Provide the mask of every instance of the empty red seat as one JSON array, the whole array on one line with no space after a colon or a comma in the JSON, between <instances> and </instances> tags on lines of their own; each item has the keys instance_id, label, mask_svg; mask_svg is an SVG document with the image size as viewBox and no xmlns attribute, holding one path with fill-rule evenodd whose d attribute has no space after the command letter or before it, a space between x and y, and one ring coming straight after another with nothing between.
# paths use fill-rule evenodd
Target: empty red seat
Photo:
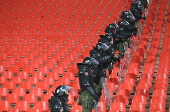
<instances>
[{"instance_id":1,"label":"empty red seat","mask_svg":"<svg viewBox=\"0 0 170 112\"><path fill-rule=\"evenodd\" d=\"M77 97L78 96L78 92L77 89L72 89L69 91L69 95L70 93L73 97Z\"/></svg>"},{"instance_id":2,"label":"empty red seat","mask_svg":"<svg viewBox=\"0 0 170 112\"><path fill-rule=\"evenodd\" d=\"M120 95L116 95L114 99L114 102L120 102L125 104L126 105L130 104L129 103L128 97L126 96Z\"/></svg>"},{"instance_id":3,"label":"empty red seat","mask_svg":"<svg viewBox=\"0 0 170 112\"><path fill-rule=\"evenodd\" d=\"M138 89L137 91L136 89L135 95L140 95L144 96L148 98L149 96L149 91L145 89Z\"/></svg>"},{"instance_id":4,"label":"empty red seat","mask_svg":"<svg viewBox=\"0 0 170 112\"><path fill-rule=\"evenodd\" d=\"M9 67L9 71L10 71L14 73L19 73L19 71L20 71L18 66L11 66Z\"/></svg>"},{"instance_id":5,"label":"empty red seat","mask_svg":"<svg viewBox=\"0 0 170 112\"><path fill-rule=\"evenodd\" d=\"M129 83L133 86L137 85L136 84L135 80L131 78L125 78L123 82L124 83Z\"/></svg>"},{"instance_id":6,"label":"empty red seat","mask_svg":"<svg viewBox=\"0 0 170 112\"><path fill-rule=\"evenodd\" d=\"M128 89L130 91L134 90L133 89L133 85L129 83L125 82L127 83L123 83L120 85L120 89Z\"/></svg>"},{"instance_id":7,"label":"empty red seat","mask_svg":"<svg viewBox=\"0 0 170 112\"><path fill-rule=\"evenodd\" d=\"M59 78L59 79L61 83L61 84L70 85L71 82L69 78L65 76L61 77L63 78Z\"/></svg>"},{"instance_id":8,"label":"empty red seat","mask_svg":"<svg viewBox=\"0 0 170 112\"><path fill-rule=\"evenodd\" d=\"M18 73L18 78L19 76L22 80L26 80L30 77L29 76L28 72L22 71Z\"/></svg>"},{"instance_id":9,"label":"empty red seat","mask_svg":"<svg viewBox=\"0 0 170 112\"><path fill-rule=\"evenodd\" d=\"M162 89L166 91L168 90L168 86L166 84L162 83L155 83L154 88L155 89Z\"/></svg>"},{"instance_id":10,"label":"empty red seat","mask_svg":"<svg viewBox=\"0 0 170 112\"><path fill-rule=\"evenodd\" d=\"M28 111L30 108L30 104L26 101L21 101L17 102L17 103L15 108L20 110L21 111Z\"/></svg>"},{"instance_id":11,"label":"empty red seat","mask_svg":"<svg viewBox=\"0 0 170 112\"><path fill-rule=\"evenodd\" d=\"M160 103L165 106L166 104L166 99L162 96L153 96L151 100L150 104L159 103Z\"/></svg>"},{"instance_id":12,"label":"empty red seat","mask_svg":"<svg viewBox=\"0 0 170 112\"><path fill-rule=\"evenodd\" d=\"M105 112L106 110L106 104L103 102L98 102L98 111L101 112Z\"/></svg>"},{"instance_id":13,"label":"empty red seat","mask_svg":"<svg viewBox=\"0 0 170 112\"><path fill-rule=\"evenodd\" d=\"M22 81L21 77L17 76L13 76L15 77L12 77L11 81L17 83L15 84L20 84Z\"/></svg>"},{"instance_id":14,"label":"empty red seat","mask_svg":"<svg viewBox=\"0 0 170 112\"><path fill-rule=\"evenodd\" d=\"M131 95L131 94L129 90L127 89L120 89L118 90L116 95L120 95L127 96L129 99Z\"/></svg>"},{"instance_id":15,"label":"empty red seat","mask_svg":"<svg viewBox=\"0 0 170 112\"><path fill-rule=\"evenodd\" d=\"M17 103L19 100L19 96L16 94L9 94L7 95L5 100L11 103Z\"/></svg>"},{"instance_id":16,"label":"empty red seat","mask_svg":"<svg viewBox=\"0 0 170 112\"><path fill-rule=\"evenodd\" d=\"M42 110L40 109L31 109L27 112L42 112Z\"/></svg>"},{"instance_id":17,"label":"empty red seat","mask_svg":"<svg viewBox=\"0 0 170 112\"><path fill-rule=\"evenodd\" d=\"M7 71L3 72L2 76L3 76L7 79L11 79L14 75L11 71Z\"/></svg>"},{"instance_id":18,"label":"empty red seat","mask_svg":"<svg viewBox=\"0 0 170 112\"><path fill-rule=\"evenodd\" d=\"M7 88L12 90L16 88L16 84L14 82L10 81L7 81L3 84L3 88Z\"/></svg>"},{"instance_id":19,"label":"empty red seat","mask_svg":"<svg viewBox=\"0 0 170 112\"><path fill-rule=\"evenodd\" d=\"M10 102L6 101L0 101L0 106L1 106L0 110L3 112L3 111L7 111L8 112L9 111L11 107Z\"/></svg>"},{"instance_id":20,"label":"empty red seat","mask_svg":"<svg viewBox=\"0 0 170 112\"><path fill-rule=\"evenodd\" d=\"M42 88L44 90L48 90L49 89L49 85L48 82L42 81L43 82L38 82L37 84L37 88Z\"/></svg>"},{"instance_id":21,"label":"empty red seat","mask_svg":"<svg viewBox=\"0 0 170 112\"><path fill-rule=\"evenodd\" d=\"M33 77L29 77L28 80L31 84L35 85L39 82L39 78L35 76L31 76Z\"/></svg>"},{"instance_id":22,"label":"empty red seat","mask_svg":"<svg viewBox=\"0 0 170 112\"><path fill-rule=\"evenodd\" d=\"M152 86L152 81L148 79L140 79L140 81L138 82L142 83L146 83L150 86Z\"/></svg>"},{"instance_id":23,"label":"empty red seat","mask_svg":"<svg viewBox=\"0 0 170 112\"><path fill-rule=\"evenodd\" d=\"M146 109L144 104L140 103L134 103L130 105L130 112L132 111L133 112L133 111L146 112Z\"/></svg>"},{"instance_id":24,"label":"empty red seat","mask_svg":"<svg viewBox=\"0 0 170 112\"><path fill-rule=\"evenodd\" d=\"M26 89L24 88L15 88L12 93L12 94L16 94L21 97L25 96L26 94Z\"/></svg>"},{"instance_id":25,"label":"empty red seat","mask_svg":"<svg viewBox=\"0 0 170 112\"><path fill-rule=\"evenodd\" d=\"M165 105L164 105L160 103L152 103L154 104L150 104L150 111L153 112L151 111L163 112L167 112L165 109Z\"/></svg>"},{"instance_id":26,"label":"empty red seat","mask_svg":"<svg viewBox=\"0 0 170 112\"><path fill-rule=\"evenodd\" d=\"M20 110L18 109L10 109L9 112L20 112Z\"/></svg>"},{"instance_id":27,"label":"empty red seat","mask_svg":"<svg viewBox=\"0 0 170 112\"><path fill-rule=\"evenodd\" d=\"M43 80L44 78L44 74L43 73L38 71L39 72L35 72L34 71L33 76L38 78L38 80Z\"/></svg>"},{"instance_id":28,"label":"empty red seat","mask_svg":"<svg viewBox=\"0 0 170 112\"><path fill-rule=\"evenodd\" d=\"M10 93L9 92L7 88L0 88L0 92L1 90L0 95L1 96L6 96Z\"/></svg>"},{"instance_id":29,"label":"empty red seat","mask_svg":"<svg viewBox=\"0 0 170 112\"><path fill-rule=\"evenodd\" d=\"M4 76L0 76L0 84L2 84L6 82L6 78Z\"/></svg>"},{"instance_id":30,"label":"empty red seat","mask_svg":"<svg viewBox=\"0 0 170 112\"><path fill-rule=\"evenodd\" d=\"M0 65L0 73L3 73L5 70L4 66ZM1 56L0 59L2 59Z\"/></svg>"},{"instance_id":31,"label":"empty red seat","mask_svg":"<svg viewBox=\"0 0 170 112\"><path fill-rule=\"evenodd\" d=\"M167 94L165 90L161 89L157 89L153 90L153 92L152 97L157 96L162 96L166 99L167 98Z\"/></svg>"},{"instance_id":32,"label":"empty red seat","mask_svg":"<svg viewBox=\"0 0 170 112\"><path fill-rule=\"evenodd\" d=\"M32 86L31 82L27 81L22 81L20 84L20 88L26 88L24 89L29 90L33 87Z\"/></svg>"},{"instance_id":33,"label":"empty red seat","mask_svg":"<svg viewBox=\"0 0 170 112\"><path fill-rule=\"evenodd\" d=\"M38 96L39 97L41 97L43 94L43 89L41 88L33 88L30 90L30 94L34 94Z\"/></svg>"},{"instance_id":34,"label":"empty red seat","mask_svg":"<svg viewBox=\"0 0 170 112\"><path fill-rule=\"evenodd\" d=\"M125 104L124 104L120 102L115 102L111 104L110 111L109 112L119 111L120 112L126 112L126 109Z\"/></svg>"},{"instance_id":35,"label":"empty red seat","mask_svg":"<svg viewBox=\"0 0 170 112\"><path fill-rule=\"evenodd\" d=\"M38 102L36 102L34 106L34 109L41 109L41 112L47 112L49 109L48 102L42 101Z\"/></svg>"},{"instance_id":36,"label":"empty red seat","mask_svg":"<svg viewBox=\"0 0 170 112\"><path fill-rule=\"evenodd\" d=\"M137 85L136 89L138 90L139 89L144 89L149 90L151 86L147 83L140 83L140 81Z\"/></svg>"},{"instance_id":37,"label":"empty red seat","mask_svg":"<svg viewBox=\"0 0 170 112\"><path fill-rule=\"evenodd\" d=\"M29 102L27 103L32 103L33 104L37 102L38 100L37 96L34 94L26 94L23 99L23 100Z\"/></svg>"},{"instance_id":38,"label":"empty red seat","mask_svg":"<svg viewBox=\"0 0 170 112\"><path fill-rule=\"evenodd\" d=\"M141 95L134 95L133 99L132 100L132 104L143 103L141 104L147 105L148 104L147 99L145 96Z\"/></svg>"}]
</instances>

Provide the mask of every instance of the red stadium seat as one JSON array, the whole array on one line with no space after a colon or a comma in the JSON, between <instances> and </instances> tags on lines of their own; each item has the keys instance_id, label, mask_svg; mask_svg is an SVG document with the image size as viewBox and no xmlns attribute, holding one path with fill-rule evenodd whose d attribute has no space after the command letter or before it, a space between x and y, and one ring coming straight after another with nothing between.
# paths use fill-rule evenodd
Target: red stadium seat
<instances>
[{"instance_id":1,"label":"red stadium seat","mask_svg":"<svg viewBox=\"0 0 170 112\"><path fill-rule=\"evenodd\" d=\"M148 104L147 99L145 96L141 95L134 95L133 99L132 100L132 104L143 103L141 104L147 105Z\"/></svg>"},{"instance_id":2,"label":"red stadium seat","mask_svg":"<svg viewBox=\"0 0 170 112\"><path fill-rule=\"evenodd\" d=\"M78 93L77 89L72 89L69 91L69 95L70 94L74 97L78 97Z\"/></svg>"},{"instance_id":3,"label":"red stadium seat","mask_svg":"<svg viewBox=\"0 0 170 112\"><path fill-rule=\"evenodd\" d=\"M20 110L18 109L10 109L9 112L20 112Z\"/></svg>"},{"instance_id":4,"label":"red stadium seat","mask_svg":"<svg viewBox=\"0 0 170 112\"><path fill-rule=\"evenodd\" d=\"M33 77L29 77L27 81L29 81L32 85L36 85L39 81L39 79L35 76L31 76Z\"/></svg>"},{"instance_id":5,"label":"red stadium seat","mask_svg":"<svg viewBox=\"0 0 170 112\"><path fill-rule=\"evenodd\" d=\"M30 108L30 104L26 101L19 101L18 103L17 101L16 108L17 109L19 109L21 111L28 111Z\"/></svg>"},{"instance_id":6,"label":"red stadium seat","mask_svg":"<svg viewBox=\"0 0 170 112\"><path fill-rule=\"evenodd\" d=\"M125 78L123 82L124 83L129 83L133 86L137 85L136 84L135 80L131 78Z\"/></svg>"},{"instance_id":7,"label":"red stadium seat","mask_svg":"<svg viewBox=\"0 0 170 112\"><path fill-rule=\"evenodd\" d=\"M165 106L166 104L166 99L162 96L153 96L151 100L150 104L159 103L160 103Z\"/></svg>"},{"instance_id":8,"label":"red stadium seat","mask_svg":"<svg viewBox=\"0 0 170 112\"><path fill-rule=\"evenodd\" d=\"M47 101L51 98L52 94L44 94L42 97L41 101L49 102Z\"/></svg>"},{"instance_id":9,"label":"red stadium seat","mask_svg":"<svg viewBox=\"0 0 170 112\"><path fill-rule=\"evenodd\" d=\"M3 75L6 79L10 79L14 76L12 72L10 71L6 71L4 73L3 71L2 77Z\"/></svg>"},{"instance_id":10,"label":"red stadium seat","mask_svg":"<svg viewBox=\"0 0 170 112\"><path fill-rule=\"evenodd\" d=\"M98 111L101 112L106 112L106 104L103 102L98 102Z\"/></svg>"},{"instance_id":11,"label":"red stadium seat","mask_svg":"<svg viewBox=\"0 0 170 112\"><path fill-rule=\"evenodd\" d=\"M136 89L135 95L140 95L144 96L148 98L149 96L149 91L145 89L138 89L137 91Z\"/></svg>"},{"instance_id":12,"label":"red stadium seat","mask_svg":"<svg viewBox=\"0 0 170 112\"><path fill-rule=\"evenodd\" d=\"M35 104L38 100L37 96L34 94L26 94L23 99L23 100L29 102L27 103Z\"/></svg>"},{"instance_id":13,"label":"red stadium seat","mask_svg":"<svg viewBox=\"0 0 170 112\"><path fill-rule=\"evenodd\" d=\"M24 88L15 88L12 93L12 94L16 94L21 97L24 97L26 94L26 89Z\"/></svg>"},{"instance_id":14,"label":"red stadium seat","mask_svg":"<svg viewBox=\"0 0 170 112\"><path fill-rule=\"evenodd\" d=\"M2 84L6 82L6 78L4 76L0 76L0 84Z\"/></svg>"},{"instance_id":15,"label":"red stadium seat","mask_svg":"<svg viewBox=\"0 0 170 112\"><path fill-rule=\"evenodd\" d=\"M123 83L120 85L120 89L128 89L129 91L133 91L133 85L129 83Z\"/></svg>"},{"instance_id":16,"label":"red stadium seat","mask_svg":"<svg viewBox=\"0 0 170 112\"><path fill-rule=\"evenodd\" d=\"M157 89L153 90L153 92L152 97L157 96L162 96L166 99L167 98L167 94L165 90L161 89Z\"/></svg>"},{"instance_id":17,"label":"red stadium seat","mask_svg":"<svg viewBox=\"0 0 170 112\"><path fill-rule=\"evenodd\" d=\"M17 76L13 76L15 77L12 77L11 81L17 83L15 84L20 84L22 81L21 77Z\"/></svg>"},{"instance_id":18,"label":"red stadium seat","mask_svg":"<svg viewBox=\"0 0 170 112\"><path fill-rule=\"evenodd\" d=\"M129 99L131 95L131 94L129 90L127 89L120 89L118 90L116 95L120 95L127 96Z\"/></svg>"},{"instance_id":19,"label":"red stadium seat","mask_svg":"<svg viewBox=\"0 0 170 112\"><path fill-rule=\"evenodd\" d=\"M149 90L151 86L147 83L141 83L139 82L136 88L137 90L140 89L144 89Z\"/></svg>"},{"instance_id":20,"label":"red stadium seat","mask_svg":"<svg viewBox=\"0 0 170 112\"><path fill-rule=\"evenodd\" d=\"M42 101L35 103L34 108L35 109L41 109L41 112L47 112L49 109L48 103L44 101Z\"/></svg>"},{"instance_id":21,"label":"red stadium seat","mask_svg":"<svg viewBox=\"0 0 170 112\"><path fill-rule=\"evenodd\" d=\"M111 104L110 111L108 112L116 112L114 111L126 112L126 109L125 104L124 104L120 102L115 102Z\"/></svg>"},{"instance_id":22,"label":"red stadium seat","mask_svg":"<svg viewBox=\"0 0 170 112\"><path fill-rule=\"evenodd\" d=\"M30 94L34 94L38 96L38 97L42 97L43 93L43 89L41 88L33 88L30 90Z\"/></svg>"},{"instance_id":23,"label":"red stadium seat","mask_svg":"<svg viewBox=\"0 0 170 112\"><path fill-rule=\"evenodd\" d=\"M1 90L0 95L1 96L7 96L9 93L8 88L0 88L0 92Z\"/></svg>"},{"instance_id":24,"label":"red stadium seat","mask_svg":"<svg viewBox=\"0 0 170 112\"><path fill-rule=\"evenodd\" d=\"M168 86L166 84L162 83L155 83L154 88L155 89L162 89L166 91L168 90Z\"/></svg>"},{"instance_id":25,"label":"red stadium seat","mask_svg":"<svg viewBox=\"0 0 170 112\"><path fill-rule=\"evenodd\" d=\"M32 88L31 82L27 81L22 81L20 84L20 88L25 88L27 90L33 89Z\"/></svg>"},{"instance_id":26,"label":"red stadium seat","mask_svg":"<svg viewBox=\"0 0 170 112\"><path fill-rule=\"evenodd\" d=\"M0 65L0 73L3 73L5 70L4 66ZM2 59L1 56L0 59Z\"/></svg>"},{"instance_id":27,"label":"red stadium seat","mask_svg":"<svg viewBox=\"0 0 170 112\"><path fill-rule=\"evenodd\" d=\"M31 109L27 112L42 112L42 110L40 109Z\"/></svg>"},{"instance_id":28,"label":"red stadium seat","mask_svg":"<svg viewBox=\"0 0 170 112\"><path fill-rule=\"evenodd\" d=\"M44 90L48 90L49 89L49 85L48 82L42 81L43 82L38 82L37 84L37 88L42 88Z\"/></svg>"},{"instance_id":29,"label":"red stadium seat","mask_svg":"<svg viewBox=\"0 0 170 112\"><path fill-rule=\"evenodd\" d=\"M5 100L11 103L16 103L20 100L18 95L16 94L9 94L7 95Z\"/></svg>"},{"instance_id":30,"label":"red stadium seat","mask_svg":"<svg viewBox=\"0 0 170 112\"><path fill-rule=\"evenodd\" d=\"M30 77L29 76L28 72L27 72L22 71L18 73L18 78L19 76L22 80L26 80Z\"/></svg>"},{"instance_id":31,"label":"red stadium seat","mask_svg":"<svg viewBox=\"0 0 170 112\"><path fill-rule=\"evenodd\" d=\"M14 82L10 81L7 81L3 84L3 88L7 88L12 90L16 88L16 84Z\"/></svg>"},{"instance_id":32,"label":"red stadium seat","mask_svg":"<svg viewBox=\"0 0 170 112\"><path fill-rule=\"evenodd\" d=\"M128 97L121 95L116 95L114 99L114 102L120 102L126 105L130 104L129 103Z\"/></svg>"},{"instance_id":33,"label":"red stadium seat","mask_svg":"<svg viewBox=\"0 0 170 112\"><path fill-rule=\"evenodd\" d=\"M9 111L11 107L10 102L6 101L0 101L0 106L1 106L0 110L3 112L3 111L7 111L8 112Z\"/></svg>"},{"instance_id":34,"label":"red stadium seat","mask_svg":"<svg viewBox=\"0 0 170 112\"><path fill-rule=\"evenodd\" d=\"M150 104L150 110L151 112L154 111L167 112L165 109L165 106L163 104L159 103L152 103L154 104Z\"/></svg>"},{"instance_id":35,"label":"red stadium seat","mask_svg":"<svg viewBox=\"0 0 170 112\"><path fill-rule=\"evenodd\" d=\"M140 103L134 103L130 105L130 112L133 111L146 112L146 109L144 104Z\"/></svg>"},{"instance_id":36,"label":"red stadium seat","mask_svg":"<svg viewBox=\"0 0 170 112\"><path fill-rule=\"evenodd\" d=\"M39 72L35 72L34 71L33 76L38 78L38 80L43 80L44 78L44 74L43 73L38 71Z\"/></svg>"}]
</instances>

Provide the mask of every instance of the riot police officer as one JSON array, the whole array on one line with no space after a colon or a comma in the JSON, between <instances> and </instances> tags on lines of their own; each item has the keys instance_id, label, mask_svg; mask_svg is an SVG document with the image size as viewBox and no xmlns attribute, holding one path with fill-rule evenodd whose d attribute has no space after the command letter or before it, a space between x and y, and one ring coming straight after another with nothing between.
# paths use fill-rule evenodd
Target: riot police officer
<instances>
[{"instance_id":1,"label":"riot police officer","mask_svg":"<svg viewBox=\"0 0 170 112\"><path fill-rule=\"evenodd\" d=\"M148 0L139 0L143 6L144 8L148 8Z\"/></svg>"},{"instance_id":2,"label":"riot police officer","mask_svg":"<svg viewBox=\"0 0 170 112\"><path fill-rule=\"evenodd\" d=\"M73 88L67 85L60 85L62 86L58 86L55 90L55 92L53 92L53 95L55 96L51 96L51 97L48 101L51 107L51 112L70 112L66 103L68 102L68 96L69 96L68 92L72 89L73 89Z\"/></svg>"},{"instance_id":3,"label":"riot police officer","mask_svg":"<svg viewBox=\"0 0 170 112\"><path fill-rule=\"evenodd\" d=\"M94 84L94 75L92 69L92 67L97 66L99 62L93 58L91 57L86 57L83 61L82 63L77 63L77 66L79 70L78 74L79 76L79 82L81 90L80 94L80 98L78 104L81 105L82 105L82 111L85 112L91 112L91 111L94 107L95 104L99 101L99 97L95 89Z\"/></svg>"},{"instance_id":4,"label":"riot police officer","mask_svg":"<svg viewBox=\"0 0 170 112\"><path fill-rule=\"evenodd\" d=\"M118 33L122 34L126 36L125 38L128 38L132 36L132 35L136 36L137 32L137 27L136 26L132 26L128 23L129 22L123 19L118 22L119 28L119 29Z\"/></svg>"},{"instance_id":5,"label":"riot police officer","mask_svg":"<svg viewBox=\"0 0 170 112\"><path fill-rule=\"evenodd\" d=\"M130 12L132 11L126 10L122 12L121 19L123 19L127 21L131 26L134 26L134 24L136 21L136 20L132 13Z\"/></svg>"},{"instance_id":6,"label":"riot police officer","mask_svg":"<svg viewBox=\"0 0 170 112\"><path fill-rule=\"evenodd\" d=\"M130 10L135 18L136 20L137 21L141 19L147 20L145 19L147 18L142 16L144 9L144 8L140 1L138 0L134 0L136 1L132 2Z\"/></svg>"}]
</instances>

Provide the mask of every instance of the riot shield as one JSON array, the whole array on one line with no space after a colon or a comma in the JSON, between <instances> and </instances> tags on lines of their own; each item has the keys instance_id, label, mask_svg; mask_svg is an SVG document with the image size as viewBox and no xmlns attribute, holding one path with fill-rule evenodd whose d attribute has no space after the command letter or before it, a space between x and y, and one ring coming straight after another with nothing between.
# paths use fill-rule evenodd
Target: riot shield
<instances>
[{"instance_id":1,"label":"riot shield","mask_svg":"<svg viewBox=\"0 0 170 112\"><path fill-rule=\"evenodd\" d=\"M110 95L110 93L108 87L106 78L102 77L101 79L103 90L104 95L105 99L105 102L106 106L108 112L110 108L110 106L112 102Z\"/></svg>"}]
</instances>

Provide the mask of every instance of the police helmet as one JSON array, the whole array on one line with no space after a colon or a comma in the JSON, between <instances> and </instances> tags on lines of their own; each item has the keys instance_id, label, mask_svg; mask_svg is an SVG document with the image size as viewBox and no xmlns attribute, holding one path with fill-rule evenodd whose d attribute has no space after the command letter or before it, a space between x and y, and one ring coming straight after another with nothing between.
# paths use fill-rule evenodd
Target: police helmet
<instances>
[{"instance_id":1,"label":"police helmet","mask_svg":"<svg viewBox=\"0 0 170 112\"><path fill-rule=\"evenodd\" d=\"M132 15L131 11L127 10L126 10L122 12L122 15Z\"/></svg>"},{"instance_id":2,"label":"police helmet","mask_svg":"<svg viewBox=\"0 0 170 112\"><path fill-rule=\"evenodd\" d=\"M62 85L58 86L55 90L55 92L53 92L54 96L62 96L66 94L66 92L69 92L72 88L73 90L73 88L67 85Z\"/></svg>"},{"instance_id":3,"label":"police helmet","mask_svg":"<svg viewBox=\"0 0 170 112\"><path fill-rule=\"evenodd\" d=\"M134 0L131 5L137 5L142 3L138 0Z\"/></svg>"},{"instance_id":4,"label":"police helmet","mask_svg":"<svg viewBox=\"0 0 170 112\"><path fill-rule=\"evenodd\" d=\"M125 20L123 19L119 21L118 24L120 27L129 26L129 23Z\"/></svg>"},{"instance_id":5,"label":"police helmet","mask_svg":"<svg viewBox=\"0 0 170 112\"><path fill-rule=\"evenodd\" d=\"M99 63L95 58L91 57L86 57L85 59L84 57L83 63L86 64L90 65L94 65L94 66L99 64Z\"/></svg>"}]
</instances>

